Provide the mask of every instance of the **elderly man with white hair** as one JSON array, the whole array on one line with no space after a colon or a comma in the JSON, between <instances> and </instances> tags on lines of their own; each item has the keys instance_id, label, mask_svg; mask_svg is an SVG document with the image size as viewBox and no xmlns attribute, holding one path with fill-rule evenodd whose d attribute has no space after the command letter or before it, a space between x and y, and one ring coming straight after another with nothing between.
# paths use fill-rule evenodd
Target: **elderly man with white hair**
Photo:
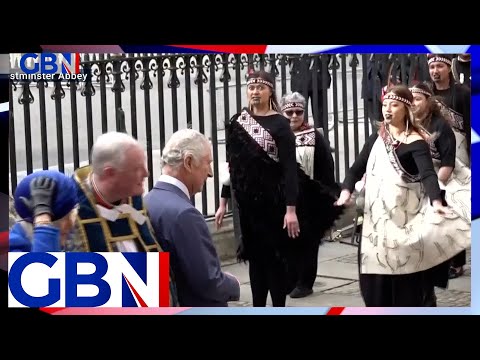
<instances>
[{"instance_id":1,"label":"elderly man with white hair","mask_svg":"<svg viewBox=\"0 0 480 360\"><path fill-rule=\"evenodd\" d=\"M80 230L80 236L87 251L99 252L118 251L124 252L161 250L158 244L148 230L145 213L142 202L144 180L148 175L144 150L141 144L135 139L127 134L119 132L109 132L99 136L91 149L91 165L79 168L75 171L74 178L78 182L80 205L78 215L78 222ZM120 236L125 240L118 242Z\"/></svg>"},{"instance_id":2,"label":"elderly man with white hair","mask_svg":"<svg viewBox=\"0 0 480 360\"><path fill-rule=\"evenodd\" d=\"M211 146L207 138L198 131L191 129L183 129L174 133L165 146L162 155L162 174L152 190L145 196L144 200L157 238L162 247L170 253L172 268L175 274L179 305L191 307L227 307L229 301L238 301L240 293L240 283L233 275L222 272L220 262L204 217L189 200L197 193L202 191L206 179L212 176L212 155Z\"/></svg>"}]
</instances>

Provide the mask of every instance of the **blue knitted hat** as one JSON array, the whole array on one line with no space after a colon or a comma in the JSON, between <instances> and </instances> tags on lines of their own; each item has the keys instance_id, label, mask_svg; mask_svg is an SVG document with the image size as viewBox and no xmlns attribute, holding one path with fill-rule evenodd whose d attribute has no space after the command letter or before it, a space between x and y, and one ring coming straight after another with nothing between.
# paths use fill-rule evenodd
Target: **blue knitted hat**
<instances>
[{"instance_id":1,"label":"blue knitted hat","mask_svg":"<svg viewBox=\"0 0 480 360\"><path fill-rule=\"evenodd\" d=\"M55 180L56 184L51 207L52 213L52 221L54 221L62 218L70 212L78 204L77 191L77 186L74 179L58 171L52 170L42 170L30 174L19 183L14 195L14 200L15 208L19 216L26 221L33 222L31 210L27 208L20 198L23 197L30 199L30 184L33 179L40 176L43 176L51 178Z\"/></svg>"}]
</instances>

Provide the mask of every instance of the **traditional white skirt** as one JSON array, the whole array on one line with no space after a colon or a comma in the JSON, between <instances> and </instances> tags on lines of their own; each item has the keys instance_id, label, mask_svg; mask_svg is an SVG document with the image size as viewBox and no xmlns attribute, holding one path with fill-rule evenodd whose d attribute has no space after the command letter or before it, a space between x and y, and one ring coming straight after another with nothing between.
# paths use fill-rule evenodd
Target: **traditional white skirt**
<instances>
[{"instance_id":1,"label":"traditional white skirt","mask_svg":"<svg viewBox=\"0 0 480 360\"><path fill-rule=\"evenodd\" d=\"M462 164L467 166L470 167L470 163L469 156L467 150L468 146L466 136L457 130L453 128L451 129L453 130L456 140L456 159L462 163Z\"/></svg>"},{"instance_id":2,"label":"traditional white skirt","mask_svg":"<svg viewBox=\"0 0 480 360\"><path fill-rule=\"evenodd\" d=\"M401 166L392 147L384 143L380 135L374 145L370 154L366 171L365 204L361 250L361 273L396 275L413 273L429 269L451 258L471 245L471 226L470 177L465 166L457 169L459 176L452 176L446 187L446 200L452 208L453 214L444 216L434 212L422 183L411 178Z\"/></svg>"}]
</instances>

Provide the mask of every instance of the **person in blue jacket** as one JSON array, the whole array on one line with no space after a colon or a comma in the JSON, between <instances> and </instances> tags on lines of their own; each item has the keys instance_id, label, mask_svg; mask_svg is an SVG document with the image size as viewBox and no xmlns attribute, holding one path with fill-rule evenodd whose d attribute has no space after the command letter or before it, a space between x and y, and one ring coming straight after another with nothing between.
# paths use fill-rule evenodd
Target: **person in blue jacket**
<instances>
[{"instance_id":1,"label":"person in blue jacket","mask_svg":"<svg viewBox=\"0 0 480 360\"><path fill-rule=\"evenodd\" d=\"M12 227L9 234L9 252L55 252L62 251L65 240L70 233L74 224L78 200L75 181L70 177L58 171L44 170L31 173L21 181L15 191L14 198L15 209L20 219Z\"/></svg>"}]
</instances>

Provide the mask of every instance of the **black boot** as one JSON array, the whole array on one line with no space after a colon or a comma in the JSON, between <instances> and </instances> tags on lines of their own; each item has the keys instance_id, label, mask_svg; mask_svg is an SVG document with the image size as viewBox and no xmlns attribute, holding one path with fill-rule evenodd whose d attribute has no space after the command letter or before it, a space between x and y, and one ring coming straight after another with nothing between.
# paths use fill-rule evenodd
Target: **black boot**
<instances>
[{"instance_id":1,"label":"black boot","mask_svg":"<svg viewBox=\"0 0 480 360\"><path fill-rule=\"evenodd\" d=\"M314 291L310 288L300 287L296 287L290 294L289 296L292 298L302 298L311 295L313 292Z\"/></svg>"}]
</instances>

